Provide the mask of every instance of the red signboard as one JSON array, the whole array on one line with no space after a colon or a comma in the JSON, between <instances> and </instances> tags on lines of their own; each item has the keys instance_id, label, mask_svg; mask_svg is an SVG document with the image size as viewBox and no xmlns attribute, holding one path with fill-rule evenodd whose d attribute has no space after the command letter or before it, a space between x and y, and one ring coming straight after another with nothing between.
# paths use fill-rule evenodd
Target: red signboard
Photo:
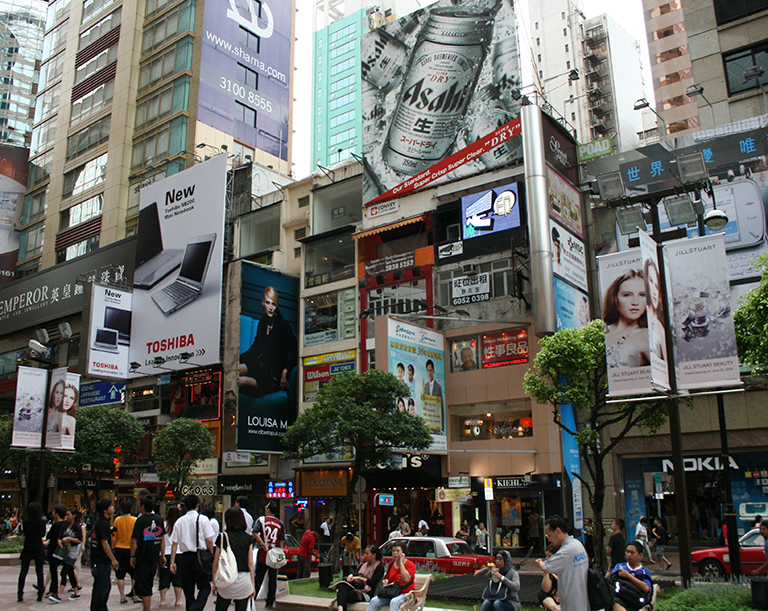
<instances>
[{"instance_id":1,"label":"red signboard","mask_svg":"<svg viewBox=\"0 0 768 611\"><path fill-rule=\"evenodd\" d=\"M527 363L529 354L527 334L526 328L485 334L482 337L482 346L481 359L482 369L515 364Z\"/></svg>"}]
</instances>

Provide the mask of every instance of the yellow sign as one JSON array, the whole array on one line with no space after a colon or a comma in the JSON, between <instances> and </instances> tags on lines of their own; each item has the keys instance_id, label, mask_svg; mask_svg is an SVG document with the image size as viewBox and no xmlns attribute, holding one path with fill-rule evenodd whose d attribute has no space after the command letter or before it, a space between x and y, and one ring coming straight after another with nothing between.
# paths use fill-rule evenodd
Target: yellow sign
<instances>
[{"instance_id":1,"label":"yellow sign","mask_svg":"<svg viewBox=\"0 0 768 611\"><path fill-rule=\"evenodd\" d=\"M345 351L336 352L304 358L303 363L305 367L338 362L343 361L354 360L356 357L356 350L349 350Z\"/></svg>"},{"instance_id":2,"label":"yellow sign","mask_svg":"<svg viewBox=\"0 0 768 611\"><path fill-rule=\"evenodd\" d=\"M484 488L493 488L493 482L492 478L484 478Z\"/></svg>"}]
</instances>

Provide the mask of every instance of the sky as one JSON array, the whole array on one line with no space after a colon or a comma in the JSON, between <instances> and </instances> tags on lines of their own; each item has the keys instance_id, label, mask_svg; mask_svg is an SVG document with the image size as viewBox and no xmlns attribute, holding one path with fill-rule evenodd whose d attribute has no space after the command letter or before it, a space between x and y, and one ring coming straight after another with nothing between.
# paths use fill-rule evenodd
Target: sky
<instances>
[{"instance_id":1,"label":"sky","mask_svg":"<svg viewBox=\"0 0 768 611\"><path fill-rule=\"evenodd\" d=\"M312 8L315 0L296 0L296 35L294 85L293 167L294 178L303 178L317 168L310 167L311 162L312 78L313 55L312 42L313 27L312 18ZM608 12L630 35L641 43L646 93L646 98L652 102L653 96L650 68L642 5L641 0L583 0L584 14L588 19ZM520 16L519 23L519 40L523 43L530 38L530 31L527 8L528 0L514 0ZM430 2L422 1L422 6L428 6Z\"/></svg>"}]
</instances>

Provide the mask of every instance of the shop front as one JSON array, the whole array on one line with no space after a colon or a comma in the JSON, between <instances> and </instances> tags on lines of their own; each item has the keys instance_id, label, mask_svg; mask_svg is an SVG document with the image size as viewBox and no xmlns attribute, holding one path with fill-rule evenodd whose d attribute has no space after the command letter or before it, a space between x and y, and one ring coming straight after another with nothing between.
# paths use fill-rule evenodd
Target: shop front
<instances>
[{"instance_id":1,"label":"shop front","mask_svg":"<svg viewBox=\"0 0 768 611\"><path fill-rule=\"evenodd\" d=\"M335 519L343 500L346 496L350 480L350 468L333 468L331 469L304 470L297 471L297 499L295 503L296 514L303 510L303 514L289 519L288 523L297 529L304 528L320 528L321 523L329 517ZM358 528L358 503L352 503L343 519L342 526L344 532L356 532Z\"/></svg>"}]
</instances>

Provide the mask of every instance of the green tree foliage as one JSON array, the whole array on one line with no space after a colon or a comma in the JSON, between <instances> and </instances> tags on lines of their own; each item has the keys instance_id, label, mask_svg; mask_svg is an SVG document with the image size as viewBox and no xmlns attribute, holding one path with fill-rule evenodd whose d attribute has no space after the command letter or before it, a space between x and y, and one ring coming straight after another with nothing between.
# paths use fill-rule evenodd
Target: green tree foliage
<instances>
[{"instance_id":1,"label":"green tree foliage","mask_svg":"<svg viewBox=\"0 0 768 611\"><path fill-rule=\"evenodd\" d=\"M214 441L208 429L198 420L186 418L177 418L162 429L155 437L153 441L153 452L158 476L168 482L168 487L172 489L176 500L181 500L183 487L189 483L191 474L198 461L212 457Z\"/></svg>"},{"instance_id":2,"label":"green tree foliage","mask_svg":"<svg viewBox=\"0 0 768 611\"><path fill-rule=\"evenodd\" d=\"M398 410L397 397L408 397L410 391L393 375L375 369L363 374L345 372L336 376L319 391L316 404L301 414L293 425L289 427L283 439L285 458L306 459L333 449L351 446L354 451L351 480L335 521L334 536L334 550L339 550L342 522L351 503L360 472L392 464L393 448L417 451L427 449L432 443L430 432L423 419Z\"/></svg>"},{"instance_id":3,"label":"green tree foliage","mask_svg":"<svg viewBox=\"0 0 768 611\"><path fill-rule=\"evenodd\" d=\"M11 447L13 424L13 415L9 414L0 418L0 471L4 471L8 469L12 470L18 482L20 491L22 492L22 506L25 506L32 499L28 498L28 492L29 486L23 484L24 477L29 482L29 478L36 475L35 471L30 471L30 458L34 459L38 457L39 453L33 456L32 453L22 449L15 449ZM39 465L39 460L32 460L33 465Z\"/></svg>"},{"instance_id":4,"label":"green tree foliage","mask_svg":"<svg viewBox=\"0 0 768 611\"><path fill-rule=\"evenodd\" d=\"M742 297L738 308L734 314L734 319L738 350L741 361L752 369L752 373L758 375L768 373L768 343L766 339L768 335L768 256L764 255L757 259L756 265L762 269L760 284L754 289Z\"/></svg>"},{"instance_id":5,"label":"green tree foliage","mask_svg":"<svg viewBox=\"0 0 768 611\"><path fill-rule=\"evenodd\" d=\"M146 432L144 428L133 415L117 407L108 405L85 406L78 409L74 453L48 452L46 461L59 469L72 469L76 475L81 491L86 498L90 498L88 480L99 481L106 478L113 466L118 447L123 456L133 451L138 445Z\"/></svg>"},{"instance_id":6,"label":"green tree foliage","mask_svg":"<svg viewBox=\"0 0 768 611\"><path fill-rule=\"evenodd\" d=\"M540 340L540 352L535 356L533 368L526 373L524 383L525 391L539 402L552 406L555 424L574 436L581 451L581 459L589 474L589 480L578 476L586 491L596 524L602 524L605 495L605 461L617 445L633 428L638 427L648 434L656 432L666 420L665 401L618 403L608 403L608 384L603 321L596 320L581 329L565 329ZM560 404L572 404L578 423L577 430L572 430L561 423ZM604 566L603 530L598 527L595 531L594 546L599 566Z\"/></svg>"}]
</instances>

